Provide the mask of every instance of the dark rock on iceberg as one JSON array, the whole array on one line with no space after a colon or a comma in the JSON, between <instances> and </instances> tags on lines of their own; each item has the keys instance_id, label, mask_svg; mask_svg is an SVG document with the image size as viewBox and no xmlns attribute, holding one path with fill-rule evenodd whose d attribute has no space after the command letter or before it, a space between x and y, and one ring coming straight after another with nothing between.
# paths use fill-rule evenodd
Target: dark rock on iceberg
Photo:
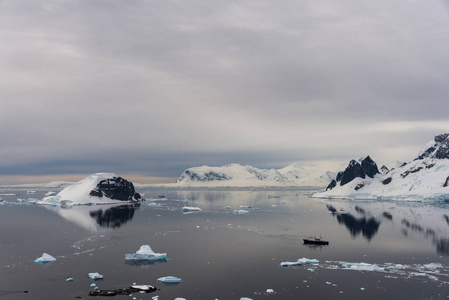
<instances>
[{"instance_id":1,"label":"dark rock on iceberg","mask_svg":"<svg viewBox=\"0 0 449 300\"><path fill-rule=\"evenodd\" d=\"M391 183L392 179L391 177L387 178L381 182L384 183L382 184L386 185L390 183Z\"/></svg>"},{"instance_id":2,"label":"dark rock on iceberg","mask_svg":"<svg viewBox=\"0 0 449 300\"><path fill-rule=\"evenodd\" d=\"M112 178L108 178L100 181L95 188L91 191L89 195L96 197L101 197L100 198L104 196L110 199L126 201L131 200L140 200L141 198L140 194L135 192L134 187L132 183L126 180L121 177L114 177Z\"/></svg>"},{"instance_id":3,"label":"dark rock on iceberg","mask_svg":"<svg viewBox=\"0 0 449 300\"><path fill-rule=\"evenodd\" d=\"M364 187L366 185L362 184L359 184L354 188L356 191Z\"/></svg>"},{"instance_id":4,"label":"dark rock on iceberg","mask_svg":"<svg viewBox=\"0 0 449 300\"><path fill-rule=\"evenodd\" d=\"M335 188L337 184L336 180L332 180L327 187L326 190L330 190L334 188L334 186Z\"/></svg>"},{"instance_id":5,"label":"dark rock on iceberg","mask_svg":"<svg viewBox=\"0 0 449 300\"><path fill-rule=\"evenodd\" d=\"M445 183L444 183L443 187L447 187L449 184L449 175L446 179Z\"/></svg>"}]
</instances>

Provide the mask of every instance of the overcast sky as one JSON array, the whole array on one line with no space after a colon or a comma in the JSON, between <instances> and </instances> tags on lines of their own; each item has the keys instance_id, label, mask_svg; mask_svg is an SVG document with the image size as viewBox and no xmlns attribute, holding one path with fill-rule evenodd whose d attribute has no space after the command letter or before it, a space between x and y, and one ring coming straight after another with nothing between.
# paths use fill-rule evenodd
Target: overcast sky
<instances>
[{"instance_id":1,"label":"overcast sky","mask_svg":"<svg viewBox=\"0 0 449 300\"><path fill-rule=\"evenodd\" d=\"M368 1L353 0L249 1L224 1L64 0L45 1L1 0L0 6L0 184L26 180L65 178L103 171L155 180L159 177L177 177L188 167L202 165L218 166L234 162L264 168L280 168L296 161L345 160L370 155L379 165L412 160L423 146L437 134L449 131L449 1L386 0Z\"/></svg>"}]
</instances>

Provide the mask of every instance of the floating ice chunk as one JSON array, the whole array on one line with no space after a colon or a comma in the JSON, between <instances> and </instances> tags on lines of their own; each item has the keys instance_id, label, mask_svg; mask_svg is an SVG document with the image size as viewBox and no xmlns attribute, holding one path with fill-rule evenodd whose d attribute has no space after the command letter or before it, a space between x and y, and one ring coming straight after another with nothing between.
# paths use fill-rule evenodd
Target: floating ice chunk
<instances>
[{"instance_id":1,"label":"floating ice chunk","mask_svg":"<svg viewBox=\"0 0 449 300\"><path fill-rule=\"evenodd\" d=\"M253 299L246 297L241 297L240 300L253 300Z\"/></svg>"},{"instance_id":2,"label":"floating ice chunk","mask_svg":"<svg viewBox=\"0 0 449 300\"><path fill-rule=\"evenodd\" d=\"M154 287L150 285L132 285L131 287L135 289L141 290L142 291L146 291L155 290L155 287Z\"/></svg>"},{"instance_id":3,"label":"floating ice chunk","mask_svg":"<svg viewBox=\"0 0 449 300\"><path fill-rule=\"evenodd\" d=\"M251 206L245 205L240 205L239 208L246 209L251 208Z\"/></svg>"},{"instance_id":4,"label":"floating ice chunk","mask_svg":"<svg viewBox=\"0 0 449 300\"><path fill-rule=\"evenodd\" d=\"M153 251L149 245L142 245L139 250L135 253L129 254L125 254L125 260L146 260L155 261L162 260L162 261L166 260L166 253L156 253Z\"/></svg>"},{"instance_id":5,"label":"floating ice chunk","mask_svg":"<svg viewBox=\"0 0 449 300\"><path fill-rule=\"evenodd\" d=\"M159 296L154 296L153 295L152 300L158 300L159 298Z\"/></svg>"},{"instance_id":6,"label":"floating ice chunk","mask_svg":"<svg viewBox=\"0 0 449 300\"><path fill-rule=\"evenodd\" d=\"M74 278L72 277L66 279L67 282L74 281Z\"/></svg>"},{"instance_id":7,"label":"floating ice chunk","mask_svg":"<svg viewBox=\"0 0 449 300\"><path fill-rule=\"evenodd\" d=\"M35 262L38 263L44 263L53 261L57 260L54 257L46 253L43 253L42 257L36 259Z\"/></svg>"},{"instance_id":8,"label":"floating ice chunk","mask_svg":"<svg viewBox=\"0 0 449 300\"><path fill-rule=\"evenodd\" d=\"M93 273L88 273L89 278L94 279L94 280L97 279L102 279L103 277L103 275L102 275L97 272Z\"/></svg>"},{"instance_id":9,"label":"floating ice chunk","mask_svg":"<svg viewBox=\"0 0 449 300\"><path fill-rule=\"evenodd\" d=\"M267 289L266 292L268 294L274 294L275 293L273 289Z\"/></svg>"},{"instance_id":10,"label":"floating ice chunk","mask_svg":"<svg viewBox=\"0 0 449 300\"><path fill-rule=\"evenodd\" d=\"M363 271L385 271L385 268L383 267L378 267L380 266L373 264L365 263L361 262L363 263L346 263L342 264L342 268L347 269Z\"/></svg>"},{"instance_id":11,"label":"floating ice chunk","mask_svg":"<svg viewBox=\"0 0 449 300\"><path fill-rule=\"evenodd\" d=\"M187 300L184 298L177 297L177 298L174 299L176 300Z\"/></svg>"},{"instance_id":12,"label":"floating ice chunk","mask_svg":"<svg viewBox=\"0 0 449 300\"><path fill-rule=\"evenodd\" d=\"M202 211L202 209L198 207L193 207L186 206L182 207L182 212L197 212Z\"/></svg>"},{"instance_id":13,"label":"floating ice chunk","mask_svg":"<svg viewBox=\"0 0 449 300\"><path fill-rule=\"evenodd\" d=\"M181 282L182 281L181 278L179 278L172 276L165 276L160 278L156 280L165 284L176 284Z\"/></svg>"},{"instance_id":14,"label":"floating ice chunk","mask_svg":"<svg viewBox=\"0 0 449 300\"><path fill-rule=\"evenodd\" d=\"M319 260L315 259L310 259L303 257L294 262L281 262L281 264L280 265L284 267L293 266L300 266L303 264L318 264L319 262Z\"/></svg>"},{"instance_id":15,"label":"floating ice chunk","mask_svg":"<svg viewBox=\"0 0 449 300\"><path fill-rule=\"evenodd\" d=\"M91 287L95 287L98 286L94 283L93 283L89 286Z\"/></svg>"},{"instance_id":16,"label":"floating ice chunk","mask_svg":"<svg viewBox=\"0 0 449 300\"><path fill-rule=\"evenodd\" d=\"M234 210L234 213L239 214L245 214L249 212L249 211L241 209L242 210Z\"/></svg>"},{"instance_id":17,"label":"floating ice chunk","mask_svg":"<svg viewBox=\"0 0 449 300\"><path fill-rule=\"evenodd\" d=\"M224 209L229 210L233 209L229 206L225 206Z\"/></svg>"},{"instance_id":18,"label":"floating ice chunk","mask_svg":"<svg viewBox=\"0 0 449 300\"><path fill-rule=\"evenodd\" d=\"M363 291L366 289L362 287L362 288L359 289Z\"/></svg>"}]
</instances>

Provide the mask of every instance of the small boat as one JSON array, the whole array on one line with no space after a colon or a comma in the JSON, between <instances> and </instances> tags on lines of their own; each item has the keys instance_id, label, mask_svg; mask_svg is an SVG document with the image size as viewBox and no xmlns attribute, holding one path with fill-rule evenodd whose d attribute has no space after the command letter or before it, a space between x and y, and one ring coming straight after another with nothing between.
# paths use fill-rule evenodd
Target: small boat
<instances>
[{"instance_id":1,"label":"small boat","mask_svg":"<svg viewBox=\"0 0 449 300\"><path fill-rule=\"evenodd\" d=\"M306 244L323 245L329 245L329 242L322 239L321 237L319 238L313 237L309 237L311 238L303 239L305 245Z\"/></svg>"}]
</instances>

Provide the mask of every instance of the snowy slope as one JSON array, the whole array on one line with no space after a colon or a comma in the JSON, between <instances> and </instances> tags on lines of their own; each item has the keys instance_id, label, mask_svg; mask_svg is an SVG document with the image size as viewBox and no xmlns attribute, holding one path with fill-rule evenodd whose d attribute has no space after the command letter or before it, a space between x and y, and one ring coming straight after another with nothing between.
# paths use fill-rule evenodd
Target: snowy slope
<instances>
[{"instance_id":1,"label":"snowy slope","mask_svg":"<svg viewBox=\"0 0 449 300\"><path fill-rule=\"evenodd\" d=\"M116 177L118 176L113 173L96 173L90 175L82 180L65 188L55 196L49 196L44 198L37 203L40 204L45 204L60 205L62 204L79 205L94 203L98 204L119 203L123 203L123 201L117 200L113 200L108 198L102 197L101 198L89 196L91 190L95 189L98 183L103 180Z\"/></svg>"},{"instance_id":2,"label":"snowy slope","mask_svg":"<svg viewBox=\"0 0 449 300\"><path fill-rule=\"evenodd\" d=\"M188 169L177 179L176 186L232 186L236 187L263 186L325 186L329 181L335 177L335 173L328 172L322 167L294 163L282 169L261 169L247 165L243 166L239 164L230 164L220 167L212 167L208 166L194 167Z\"/></svg>"},{"instance_id":3,"label":"snowy slope","mask_svg":"<svg viewBox=\"0 0 449 300\"><path fill-rule=\"evenodd\" d=\"M422 149L416 159L409 163L393 169L389 172L385 174L378 174L371 178L367 177L363 178L358 177L342 186L338 182L335 187L326 191L321 191L313 195L313 197L336 197L360 199L385 199L422 200L430 199L441 200L449 200L449 134L437 136Z\"/></svg>"}]
</instances>

